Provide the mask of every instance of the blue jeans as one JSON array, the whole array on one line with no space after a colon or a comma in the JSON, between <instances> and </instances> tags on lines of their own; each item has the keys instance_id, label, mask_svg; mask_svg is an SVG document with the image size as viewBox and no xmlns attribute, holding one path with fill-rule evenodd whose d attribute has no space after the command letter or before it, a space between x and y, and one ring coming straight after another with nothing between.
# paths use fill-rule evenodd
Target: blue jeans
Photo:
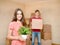
<instances>
[{"instance_id":1,"label":"blue jeans","mask_svg":"<svg viewBox=\"0 0 60 45\"><path fill-rule=\"evenodd\" d=\"M41 45L41 33L39 32L32 32L32 45L34 45L35 37L37 37L38 41L38 45Z\"/></svg>"}]
</instances>

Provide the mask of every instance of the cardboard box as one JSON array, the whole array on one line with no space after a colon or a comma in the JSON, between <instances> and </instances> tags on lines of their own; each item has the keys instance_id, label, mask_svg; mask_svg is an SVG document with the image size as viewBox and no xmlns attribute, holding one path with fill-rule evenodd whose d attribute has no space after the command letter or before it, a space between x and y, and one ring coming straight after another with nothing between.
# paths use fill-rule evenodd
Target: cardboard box
<instances>
[{"instance_id":1,"label":"cardboard box","mask_svg":"<svg viewBox=\"0 0 60 45\"><path fill-rule=\"evenodd\" d=\"M44 24L43 29L43 33L42 31L43 37L43 39L47 40L51 40L51 25L49 24Z\"/></svg>"}]
</instances>

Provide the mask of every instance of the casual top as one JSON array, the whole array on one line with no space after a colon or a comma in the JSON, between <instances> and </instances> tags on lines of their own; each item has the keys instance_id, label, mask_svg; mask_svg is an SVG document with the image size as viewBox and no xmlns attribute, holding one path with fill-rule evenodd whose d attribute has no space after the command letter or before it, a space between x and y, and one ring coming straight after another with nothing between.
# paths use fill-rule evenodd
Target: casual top
<instances>
[{"instance_id":1,"label":"casual top","mask_svg":"<svg viewBox=\"0 0 60 45\"><path fill-rule=\"evenodd\" d=\"M38 29L32 29L32 32L40 32L42 30ZM31 19L30 17L30 22L32 22L32 19L43 19L39 17L38 18L34 17L32 17Z\"/></svg>"},{"instance_id":2,"label":"casual top","mask_svg":"<svg viewBox=\"0 0 60 45\"><path fill-rule=\"evenodd\" d=\"M12 30L12 35L14 36L18 36L19 34L18 35L18 30L21 26L21 24L17 22L13 21L15 22L11 22L9 25L9 30ZM11 45L26 45L24 41L16 40L13 39L11 43Z\"/></svg>"}]
</instances>

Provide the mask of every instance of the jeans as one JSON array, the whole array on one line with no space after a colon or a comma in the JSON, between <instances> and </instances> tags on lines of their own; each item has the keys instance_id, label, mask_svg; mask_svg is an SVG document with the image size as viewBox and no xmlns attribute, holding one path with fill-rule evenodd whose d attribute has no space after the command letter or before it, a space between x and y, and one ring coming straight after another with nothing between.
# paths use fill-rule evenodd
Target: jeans
<instances>
[{"instance_id":1,"label":"jeans","mask_svg":"<svg viewBox=\"0 0 60 45\"><path fill-rule=\"evenodd\" d=\"M32 32L32 45L34 45L35 37L37 37L38 41L38 45L41 45L41 33L39 32Z\"/></svg>"}]
</instances>

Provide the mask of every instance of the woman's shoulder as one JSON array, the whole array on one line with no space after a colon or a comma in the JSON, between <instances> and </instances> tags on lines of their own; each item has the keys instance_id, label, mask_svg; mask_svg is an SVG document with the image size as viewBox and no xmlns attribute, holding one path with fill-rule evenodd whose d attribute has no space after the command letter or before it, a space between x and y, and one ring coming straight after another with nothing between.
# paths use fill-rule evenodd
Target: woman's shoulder
<instances>
[{"instance_id":1,"label":"woman's shoulder","mask_svg":"<svg viewBox=\"0 0 60 45\"><path fill-rule=\"evenodd\" d=\"M17 22L13 21L9 23L9 25L13 25Z\"/></svg>"}]
</instances>

